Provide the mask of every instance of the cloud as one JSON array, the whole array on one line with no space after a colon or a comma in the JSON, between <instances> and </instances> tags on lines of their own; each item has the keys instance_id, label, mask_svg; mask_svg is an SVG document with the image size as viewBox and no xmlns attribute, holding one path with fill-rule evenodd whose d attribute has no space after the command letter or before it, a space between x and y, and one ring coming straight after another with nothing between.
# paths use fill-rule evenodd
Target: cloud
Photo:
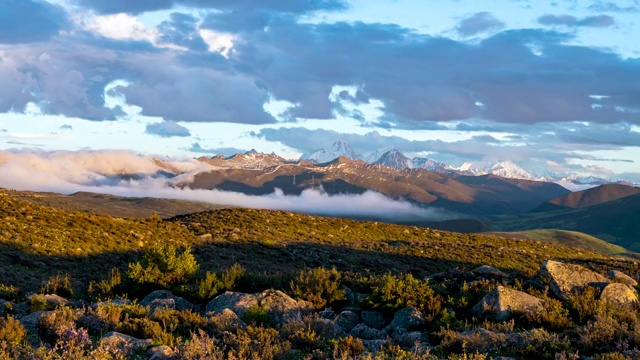
<instances>
[{"instance_id":1,"label":"cloud","mask_svg":"<svg viewBox=\"0 0 640 360\"><path fill-rule=\"evenodd\" d=\"M460 36L467 37L476 35L480 33L486 32L492 30L498 30L504 27L505 24L501 21L497 19L487 12L479 12L464 19L460 22L456 28L456 30Z\"/></svg>"},{"instance_id":2,"label":"cloud","mask_svg":"<svg viewBox=\"0 0 640 360\"><path fill-rule=\"evenodd\" d=\"M624 13L637 12L639 7L635 6L620 6L612 2L606 2L598 1L588 7L590 10L598 12L617 12ZM636 6L638 3L636 0L635 2Z\"/></svg>"},{"instance_id":3,"label":"cloud","mask_svg":"<svg viewBox=\"0 0 640 360\"><path fill-rule=\"evenodd\" d=\"M608 15L589 16L579 19L571 15L555 15L547 14L538 18L538 22L543 25L549 25L553 26L558 25L572 27L607 27L612 26L615 22L614 18Z\"/></svg>"},{"instance_id":4,"label":"cloud","mask_svg":"<svg viewBox=\"0 0 640 360\"><path fill-rule=\"evenodd\" d=\"M43 0L2 0L0 3L0 44L4 43L9 44L45 41L53 37L69 25L66 12L60 7L52 4Z\"/></svg>"},{"instance_id":5,"label":"cloud","mask_svg":"<svg viewBox=\"0 0 640 360\"><path fill-rule=\"evenodd\" d=\"M70 125L68 124L64 124L58 128L61 130L65 130L69 131L73 129L74 128Z\"/></svg>"},{"instance_id":6,"label":"cloud","mask_svg":"<svg viewBox=\"0 0 640 360\"><path fill-rule=\"evenodd\" d=\"M187 149L188 151L200 154L211 154L228 156L240 153L246 153L248 150L230 147L218 148L207 148L203 147L197 142L195 142Z\"/></svg>"},{"instance_id":7,"label":"cloud","mask_svg":"<svg viewBox=\"0 0 640 360\"><path fill-rule=\"evenodd\" d=\"M191 135L190 131L185 127L173 121L161 121L163 122L153 123L147 124L145 133L162 137L190 137Z\"/></svg>"},{"instance_id":8,"label":"cloud","mask_svg":"<svg viewBox=\"0 0 640 360\"><path fill-rule=\"evenodd\" d=\"M422 208L404 201L390 199L378 193L369 191L358 195L329 195L320 189L303 191L299 196L287 195L278 190L271 195L263 196L252 196L239 193L210 190L195 190L177 187L182 183L187 182L197 173L212 169L206 165L196 161L162 162L125 152L73 152L35 153L31 152L13 153L1 152L0 157L0 187L34 191L50 191L68 194L80 191L106 193L121 196L144 197L153 197L202 201L216 204L254 208L293 211L320 215L370 217L388 220L441 220L449 217L435 208ZM180 174L171 178L153 175L168 169L174 169Z\"/></svg>"}]
</instances>

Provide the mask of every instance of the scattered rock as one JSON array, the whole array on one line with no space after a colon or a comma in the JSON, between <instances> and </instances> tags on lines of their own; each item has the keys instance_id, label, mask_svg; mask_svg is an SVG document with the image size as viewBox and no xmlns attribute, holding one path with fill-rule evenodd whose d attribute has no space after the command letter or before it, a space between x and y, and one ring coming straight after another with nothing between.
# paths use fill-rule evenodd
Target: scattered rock
<instances>
[{"instance_id":1,"label":"scattered rock","mask_svg":"<svg viewBox=\"0 0 640 360\"><path fill-rule=\"evenodd\" d=\"M357 301L355 294L350 288L346 287L344 287L345 292L345 296L349 304L355 304Z\"/></svg>"},{"instance_id":2,"label":"scattered rock","mask_svg":"<svg viewBox=\"0 0 640 360\"><path fill-rule=\"evenodd\" d=\"M15 304L12 303L12 302L1 299L0 300L0 316L15 309Z\"/></svg>"},{"instance_id":3,"label":"scattered rock","mask_svg":"<svg viewBox=\"0 0 640 360\"><path fill-rule=\"evenodd\" d=\"M620 283L611 283L605 287L600 296L600 300L604 302L615 303L624 305L638 302L638 295L636 291L627 285Z\"/></svg>"},{"instance_id":4,"label":"scattered rock","mask_svg":"<svg viewBox=\"0 0 640 360\"><path fill-rule=\"evenodd\" d=\"M335 322L340 329L346 333L348 333L359 324L359 316L355 312L349 311L343 311L336 317Z\"/></svg>"},{"instance_id":5,"label":"scattered rock","mask_svg":"<svg viewBox=\"0 0 640 360\"><path fill-rule=\"evenodd\" d=\"M322 318L330 320L334 320L336 318L336 314L335 311L330 308L325 308L325 309L319 312L318 315Z\"/></svg>"},{"instance_id":6,"label":"scattered rock","mask_svg":"<svg viewBox=\"0 0 640 360\"><path fill-rule=\"evenodd\" d=\"M400 328L411 330L419 328L426 325L426 320L420 311L414 308L405 308L397 311L389 327L390 329L394 330Z\"/></svg>"},{"instance_id":7,"label":"scattered rock","mask_svg":"<svg viewBox=\"0 0 640 360\"><path fill-rule=\"evenodd\" d=\"M145 297L140 303L140 305L149 306L152 313L157 309L169 309L181 311L184 310L189 310L193 309L193 304L181 297L175 296L171 291L165 290L158 290L152 292Z\"/></svg>"},{"instance_id":8,"label":"scattered rock","mask_svg":"<svg viewBox=\"0 0 640 360\"><path fill-rule=\"evenodd\" d=\"M394 340L394 342L406 348L412 347L419 344L421 348L422 347L429 345L428 338L426 334L419 331L408 332L407 329L399 328L394 330L390 337Z\"/></svg>"},{"instance_id":9,"label":"scattered rock","mask_svg":"<svg viewBox=\"0 0 640 360\"><path fill-rule=\"evenodd\" d=\"M248 309L258 305L259 294L251 294L227 291L209 302L206 307L206 312L220 313L226 309L230 309L241 318L243 318Z\"/></svg>"},{"instance_id":10,"label":"scattered rock","mask_svg":"<svg viewBox=\"0 0 640 360\"><path fill-rule=\"evenodd\" d=\"M380 330L386 326L386 322L384 318L382 313L373 311L362 311L361 316L363 322L369 327Z\"/></svg>"},{"instance_id":11,"label":"scattered rock","mask_svg":"<svg viewBox=\"0 0 640 360\"><path fill-rule=\"evenodd\" d=\"M513 312L523 312L527 313L535 311L541 308L543 300L522 292L501 286L497 286L494 290L490 292L477 304L472 308L471 312L474 316L487 317L500 321L506 320L511 316Z\"/></svg>"},{"instance_id":12,"label":"scattered rock","mask_svg":"<svg viewBox=\"0 0 640 360\"><path fill-rule=\"evenodd\" d=\"M383 331L369 327L366 324L362 323L355 326L349 333L349 335L365 340L375 340L384 339L386 335Z\"/></svg>"},{"instance_id":13,"label":"scattered rock","mask_svg":"<svg viewBox=\"0 0 640 360\"><path fill-rule=\"evenodd\" d=\"M271 319L277 326L293 320L301 321L303 316L304 315L313 311L313 307L310 303L303 301L297 301L292 298L280 290L265 290L260 296L259 301L259 305L268 312L267 313Z\"/></svg>"},{"instance_id":14,"label":"scattered rock","mask_svg":"<svg viewBox=\"0 0 640 360\"><path fill-rule=\"evenodd\" d=\"M134 352L143 349L147 348L153 344L153 339L138 339L128 335L123 334L116 332L109 332L100 339L100 344L112 347L121 349L127 351L129 350Z\"/></svg>"},{"instance_id":15,"label":"scattered rock","mask_svg":"<svg viewBox=\"0 0 640 360\"><path fill-rule=\"evenodd\" d=\"M225 331L232 331L238 329L246 330L247 326L238 316L238 315L229 309L225 309L219 313L211 315L211 322L218 328L216 329L222 332Z\"/></svg>"},{"instance_id":16,"label":"scattered rock","mask_svg":"<svg viewBox=\"0 0 640 360\"><path fill-rule=\"evenodd\" d=\"M36 326L38 321L44 314L48 314L52 312L50 311L38 311L31 313L20 318L20 322L25 328L28 332L35 332L36 330Z\"/></svg>"},{"instance_id":17,"label":"scattered rock","mask_svg":"<svg viewBox=\"0 0 640 360\"><path fill-rule=\"evenodd\" d=\"M46 295L42 295L42 299L46 302L47 306L47 309L54 309L62 307L68 304L68 300L62 297L55 294L44 294Z\"/></svg>"},{"instance_id":18,"label":"scattered rock","mask_svg":"<svg viewBox=\"0 0 640 360\"><path fill-rule=\"evenodd\" d=\"M365 348L365 350L371 353L375 354L381 351L383 346L387 344L387 340L363 340L363 344Z\"/></svg>"},{"instance_id":19,"label":"scattered rock","mask_svg":"<svg viewBox=\"0 0 640 360\"><path fill-rule=\"evenodd\" d=\"M618 283L622 283L632 287L638 286L638 282L634 279L632 278L628 275L620 271L616 270L611 270L607 273L607 277L613 281Z\"/></svg>"},{"instance_id":20,"label":"scattered rock","mask_svg":"<svg viewBox=\"0 0 640 360\"><path fill-rule=\"evenodd\" d=\"M508 275L501 271L493 267L487 265L483 265L471 271L473 274L481 276L503 277L508 277Z\"/></svg>"},{"instance_id":21,"label":"scattered rock","mask_svg":"<svg viewBox=\"0 0 640 360\"><path fill-rule=\"evenodd\" d=\"M147 353L148 356L150 356L150 360L168 360L173 359L174 353L174 352L170 347L165 345L160 345L162 346L156 346L151 348Z\"/></svg>"},{"instance_id":22,"label":"scattered rock","mask_svg":"<svg viewBox=\"0 0 640 360\"><path fill-rule=\"evenodd\" d=\"M556 261L549 260L542 264L540 272L541 277L549 281L550 288L555 295L561 299L566 300L568 296L577 291L580 291L587 286L591 286L601 288L610 282L607 278L597 273L578 265L561 263Z\"/></svg>"}]
</instances>

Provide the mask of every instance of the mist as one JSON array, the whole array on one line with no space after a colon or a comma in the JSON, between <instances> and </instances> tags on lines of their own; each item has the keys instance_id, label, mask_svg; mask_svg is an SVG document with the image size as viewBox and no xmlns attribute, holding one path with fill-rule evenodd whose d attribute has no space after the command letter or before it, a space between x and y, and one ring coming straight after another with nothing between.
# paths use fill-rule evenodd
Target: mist
<instances>
[{"instance_id":1,"label":"mist","mask_svg":"<svg viewBox=\"0 0 640 360\"><path fill-rule=\"evenodd\" d=\"M0 152L0 187L10 189L25 191L52 192L64 194L72 194L78 192L92 192L128 197L149 197L198 201L220 205L249 208L291 211L319 215L378 219L390 221L442 221L453 217L440 209L419 207L406 201L395 200L373 191L367 191L361 194L328 195L322 188L305 190L299 195L287 195L278 189L272 194L261 196L248 195L240 193L215 190L203 190L177 187L177 185L191 182L196 174L213 170L212 166L193 159L177 160L152 158L125 151L29 152Z\"/></svg>"}]
</instances>

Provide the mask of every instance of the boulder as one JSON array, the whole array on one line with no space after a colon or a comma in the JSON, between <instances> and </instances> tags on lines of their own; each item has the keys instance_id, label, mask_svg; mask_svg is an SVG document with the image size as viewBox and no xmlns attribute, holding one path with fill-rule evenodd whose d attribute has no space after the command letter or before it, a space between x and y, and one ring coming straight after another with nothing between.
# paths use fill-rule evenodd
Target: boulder
<instances>
[{"instance_id":1,"label":"boulder","mask_svg":"<svg viewBox=\"0 0 640 360\"><path fill-rule=\"evenodd\" d=\"M153 312L157 309L168 309L181 311L184 310L189 310L193 309L193 304L181 297L175 296L171 291L165 290L158 290L152 292L145 297L140 303L140 305L146 306L150 307L151 312Z\"/></svg>"},{"instance_id":2,"label":"boulder","mask_svg":"<svg viewBox=\"0 0 640 360\"><path fill-rule=\"evenodd\" d=\"M322 318L330 320L334 320L336 318L336 314L335 311L330 308L325 308L325 309L319 312L318 315L319 316Z\"/></svg>"},{"instance_id":3,"label":"boulder","mask_svg":"<svg viewBox=\"0 0 640 360\"><path fill-rule=\"evenodd\" d=\"M15 306L16 305L11 302L3 299L0 299L0 316L1 316L6 313L8 313L14 310Z\"/></svg>"},{"instance_id":4,"label":"boulder","mask_svg":"<svg viewBox=\"0 0 640 360\"><path fill-rule=\"evenodd\" d=\"M399 328L395 329L391 335L391 337L394 341L396 343L403 347L408 348L418 345L421 347L429 346L428 339L426 334L419 331L415 331L409 332L405 329Z\"/></svg>"},{"instance_id":5,"label":"boulder","mask_svg":"<svg viewBox=\"0 0 640 360\"><path fill-rule=\"evenodd\" d=\"M348 287L344 287L345 295L346 299L349 304L355 304L357 301L355 293L349 288Z\"/></svg>"},{"instance_id":6,"label":"boulder","mask_svg":"<svg viewBox=\"0 0 640 360\"><path fill-rule=\"evenodd\" d=\"M363 340L363 344L365 348L366 351L375 354L379 353L382 349L382 347L386 345L388 341L379 339L377 340Z\"/></svg>"},{"instance_id":7,"label":"boulder","mask_svg":"<svg viewBox=\"0 0 640 360\"><path fill-rule=\"evenodd\" d=\"M151 348L147 353L148 356L150 356L149 360L169 360L174 358L174 352L170 347L165 345L160 345L162 346L156 346Z\"/></svg>"},{"instance_id":8,"label":"boulder","mask_svg":"<svg viewBox=\"0 0 640 360\"><path fill-rule=\"evenodd\" d=\"M114 348L122 349L122 350L135 352L146 348L152 345L154 341L151 339L138 339L131 336L116 332L109 332L103 336L100 340L100 344Z\"/></svg>"},{"instance_id":9,"label":"boulder","mask_svg":"<svg viewBox=\"0 0 640 360\"><path fill-rule=\"evenodd\" d=\"M380 330L369 327L366 324L362 323L355 326L349 333L351 336L365 340L377 340L386 338L386 333Z\"/></svg>"},{"instance_id":10,"label":"boulder","mask_svg":"<svg viewBox=\"0 0 640 360\"><path fill-rule=\"evenodd\" d=\"M487 265L483 265L471 271L474 275L480 276L499 277L508 277L508 275L501 271L493 267Z\"/></svg>"},{"instance_id":11,"label":"boulder","mask_svg":"<svg viewBox=\"0 0 640 360\"><path fill-rule=\"evenodd\" d=\"M62 307L68 304L68 300L62 297L55 294L44 294L46 295L41 295L42 299L46 302L47 309L54 309Z\"/></svg>"},{"instance_id":12,"label":"boulder","mask_svg":"<svg viewBox=\"0 0 640 360\"><path fill-rule=\"evenodd\" d=\"M390 330L394 330L400 328L408 330L418 329L427 324L426 320L421 312L414 308L405 308L396 312L392 321L389 327Z\"/></svg>"},{"instance_id":13,"label":"boulder","mask_svg":"<svg viewBox=\"0 0 640 360\"><path fill-rule=\"evenodd\" d=\"M303 316L313 311L313 305L305 301L297 301L292 298L283 292L278 290L266 290L259 296L259 306L267 311L267 314L276 325L281 325L292 320L301 321Z\"/></svg>"},{"instance_id":14,"label":"boulder","mask_svg":"<svg viewBox=\"0 0 640 360\"><path fill-rule=\"evenodd\" d=\"M549 260L542 264L540 272L540 276L549 282L550 290L559 298L565 300L573 293L581 291L587 286L602 288L611 282L608 279L597 273L578 265L561 263L556 261Z\"/></svg>"},{"instance_id":15,"label":"boulder","mask_svg":"<svg viewBox=\"0 0 640 360\"><path fill-rule=\"evenodd\" d=\"M251 294L228 291L218 296L209 302L206 307L206 312L220 313L226 309L230 309L241 318L243 318L248 309L254 306L258 306L259 294Z\"/></svg>"},{"instance_id":16,"label":"boulder","mask_svg":"<svg viewBox=\"0 0 640 360\"><path fill-rule=\"evenodd\" d=\"M607 273L607 277L613 281L613 282L622 283L632 287L634 287L638 285L637 281L626 274L620 271L616 270L611 270Z\"/></svg>"},{"instance_id":17,"label":"boulder","mask_svg":"<svg viewBox=\"0 0 640 360\"><path fill-rule=\"evenodd\" d=\"M340 329L346 333L348 333L359 324L360 320L358 315L354 312L350 311L343 311L335 318L335 323Z\"/></svg>"},{"instance_id":18,"label":"boulder","mask_svg":"<svg viewBox=\"0 0 640 360\"><path fill-rule=\"evenodd\" d=\"M237 329L246 330L247 326L231 309L225 309L221 312L212 314L211 318L211 322L220 332L227 331L232 331Z\"/></svg>"},{"instance_id":19,"label":"boulder","mask_svg":"<svg viewBox=\"0 0 640 360\"><path fill-rule=\"evenodd\" d=\"M380 330L386 326L386 322L381 312L369 311L362 311L361 316L363 322L369 327Z\"/></svg>"},{"instance_id":20,"label":"boulder","mask_svg":"<svg viewBox=\"0 0 640 360\"><path fill-rule=\"evenodd\" d=\"M522 312L527 313L535 311L541 308L543 304L543 300L520 291L515 290L501 286L497 286L494 290L490 292L477 304L472 308L471 312L474 316L483 317L488 317L500 321L504 321L511 317L513 312Z\"/></svg>"},{"instance_id":21,"label":"boulder","mask_svg":"<svg viewBox=\"0 0 640 360\"><path fill-rule=\"evenodd\" d=\"M50 311L37 311L26 315L19 319L20 322L23 327L29 332L35 332L38 320L45 314L48 314L52 312Z\"/></svg>"},{"instance_id":22,"label":"boulder","mask_svg":"<svg viewBox=\"0 0 640 360\"><path fill-rule=\"evenodd\" d=\"M611 283L605 287L600 296L600 301L610 303L623 305L637 303L638 301L638 295L636 291L627 285L620 283Z\"/></svg>"}]
</instances>

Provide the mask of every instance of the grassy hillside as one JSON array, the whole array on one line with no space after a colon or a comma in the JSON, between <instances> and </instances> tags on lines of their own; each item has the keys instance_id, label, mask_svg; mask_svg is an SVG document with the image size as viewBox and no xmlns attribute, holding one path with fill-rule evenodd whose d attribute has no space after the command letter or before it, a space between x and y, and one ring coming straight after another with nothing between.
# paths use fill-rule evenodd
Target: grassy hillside
<instances>
[{"instance_id":1,"label":"grassy hillside","mask_svg":"<svg viewBox=\"0 0 640 360\"><path fill-rule=\"evenodd\" d=\"M621 184L606 184L597 187L564 195L550 200L536 209L535 211L544 211L557 210L567 208L580 208L600 204L638 194L640 193L640 188Z\"/></svg>"},{"instance_id":2,"label":"grassy hillside","mask_svg":"<svg viewBox=\"0 0 640 360\"><path fill-rule=\"evenodd\" d=\"M552 229L540 229L538 230L532 230L516 232L503 232L487 233L487 235L492 235L511 238L532 240L549 243L566 245L583 249L606 255L616 255L628 253L628 250L620 246L615 245L587 234L571 231Z\"/></svg>"}]
</instances>

